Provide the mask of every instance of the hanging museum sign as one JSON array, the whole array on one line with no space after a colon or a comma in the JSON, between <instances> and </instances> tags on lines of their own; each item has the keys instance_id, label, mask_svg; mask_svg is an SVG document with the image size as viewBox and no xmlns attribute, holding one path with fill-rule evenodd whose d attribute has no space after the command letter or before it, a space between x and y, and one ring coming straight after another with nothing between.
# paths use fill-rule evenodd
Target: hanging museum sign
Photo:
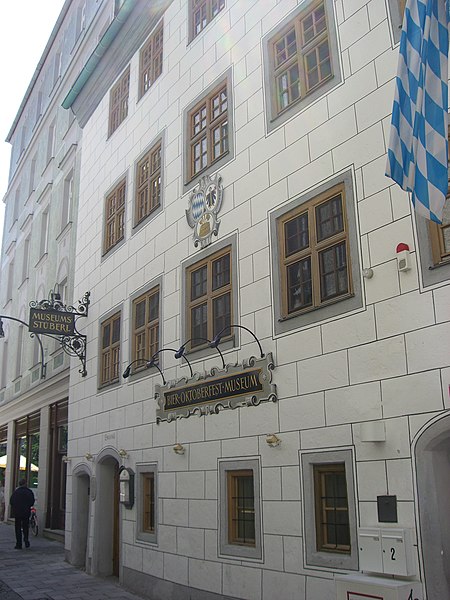
<instances>
[{"instance_id":1,"label":"hanging museum sign","mask_svg":"<svg viewBox=\"0 0 450 600\"><path fill-rule=\"evenodd\" d=\"M232 365L227 365L224 369L214 368L203 374L196 374L192 377L169 382L165 385L155 385L155 398L157 402L157 424L161 421L171 421L176 418L188 417L192 414L202 415L217 413L222 409L235 408L242 406L255 406L264 401L277 401L276 385L272 383L272 373L274 366L272 354L268 354L259 359L252 357L246 361Z\"/></svg>"},{"instance_id":2,"label":"hanging museum sign","mask_svg":"<svg viewBox=\"0 0 450 600\"><path fill-rule=\"evenodd\" d=\"M43 334L66 335L74 335L75 331L75 319L76 315L74 313L64 312L56 310L43 310L30 307L29 324L28 330L33 333Z\"/></svg>"}]
</instances>

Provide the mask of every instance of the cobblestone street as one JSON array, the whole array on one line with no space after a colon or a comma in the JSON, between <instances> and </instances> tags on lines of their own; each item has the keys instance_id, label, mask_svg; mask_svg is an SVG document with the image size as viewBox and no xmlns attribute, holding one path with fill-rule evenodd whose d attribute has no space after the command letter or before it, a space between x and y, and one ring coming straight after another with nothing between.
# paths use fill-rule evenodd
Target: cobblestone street
<instances>
[{"instance_id":1,"label":"cobblestone street","mask_svg":"<svg viewBox=\"0 0 450 600\"><path fill-rule=\"evenodd\" d=\"M0 578L0 600L140 600L139 597L126 591L113 580L93 577L73 567L64 561L64 549L61 543L43 538L39 536L30 538L31 545L30 549L14 550L15 540L14 525L1 523L0 528L0 563L2 568Z\"/></svg>"}]
</instances>

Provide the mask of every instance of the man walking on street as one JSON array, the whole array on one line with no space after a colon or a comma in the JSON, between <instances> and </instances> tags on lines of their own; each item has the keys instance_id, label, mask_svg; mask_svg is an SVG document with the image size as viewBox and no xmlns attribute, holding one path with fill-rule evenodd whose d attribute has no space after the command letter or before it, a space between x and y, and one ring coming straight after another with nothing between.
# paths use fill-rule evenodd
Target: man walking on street
<instances>
[{"instance_id":1,"label":"man walking on street","mask_svg":"<svg viewBox=\"0 0 450 600\"><path fill-rule=\"evenodd\" d=\"M15 549L22 549L22 530L23 532L23 537L26 549L30 547L29 536L29 520L31 512L31 508L35 501L34 494L26 485L26 480L22 478L19 482L19 487L15 490L11 496L10 501L13 511L13 515L15 519L15 524L16 544Z\"/></svg>"}]
</instances>

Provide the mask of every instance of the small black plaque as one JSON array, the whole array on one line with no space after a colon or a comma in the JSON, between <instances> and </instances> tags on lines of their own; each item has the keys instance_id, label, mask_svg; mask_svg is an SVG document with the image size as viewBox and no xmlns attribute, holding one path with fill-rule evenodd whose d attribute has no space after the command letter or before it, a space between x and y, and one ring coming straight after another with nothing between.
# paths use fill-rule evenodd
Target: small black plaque
<instances>
[{"instance_id":1,"label":"small black plaque","mask_svg":"<svg viewBox=\"0 0 450 600\"><path fill-rule=\"evenodd\" d=\"M377 500L378 520L381 523L398 523L397 510L397 499L396 495L386 495L384 496L377 496Z\"/></svg>"}]
</instances>

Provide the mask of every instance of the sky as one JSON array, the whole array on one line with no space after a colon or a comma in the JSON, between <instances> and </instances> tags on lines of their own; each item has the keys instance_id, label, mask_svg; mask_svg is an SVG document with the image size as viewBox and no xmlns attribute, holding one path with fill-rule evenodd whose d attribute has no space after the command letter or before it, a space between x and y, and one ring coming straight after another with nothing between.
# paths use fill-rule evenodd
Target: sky
<instances>
[{"instance_id":1,"label":"sky","mask_svg":"<svg viewBox=\"0 0 450 600\"><path fill-rule=\"evenodd\" d=\"M4 205L3 200L7 190L11 146L4 141L7 137L20 105L56 21L64 3L64 0L0 0L1 9L0 32L0 80L2 84L2 91L0 107L0 240L3 232Z\"/></svg>"}]
</instances>

